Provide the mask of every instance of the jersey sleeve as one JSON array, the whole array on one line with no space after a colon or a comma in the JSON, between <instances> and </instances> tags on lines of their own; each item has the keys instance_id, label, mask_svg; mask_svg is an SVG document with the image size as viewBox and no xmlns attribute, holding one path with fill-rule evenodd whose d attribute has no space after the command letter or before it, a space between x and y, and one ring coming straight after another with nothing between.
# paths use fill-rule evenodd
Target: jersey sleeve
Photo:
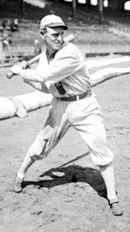
<instances>
[{"instance_id":1,"label":"jersey sleeve","mask_svg":"<svg viewBox=\"0 0 130 232\"><path fill-rule=\"evenodd\" d=\"M81 55L79 51L76 46L72 44L68 44L68 45L64 47L59 51L56 53L55 57L50 63L50 64L43 65L43 67L39 69L35 70L22 70L21 73L22 76L33 81L44 82L49 82L52 84L54 84L70 76L76 72L84 66L85 64L84 60Z\"/></svg>"}]
</instances>

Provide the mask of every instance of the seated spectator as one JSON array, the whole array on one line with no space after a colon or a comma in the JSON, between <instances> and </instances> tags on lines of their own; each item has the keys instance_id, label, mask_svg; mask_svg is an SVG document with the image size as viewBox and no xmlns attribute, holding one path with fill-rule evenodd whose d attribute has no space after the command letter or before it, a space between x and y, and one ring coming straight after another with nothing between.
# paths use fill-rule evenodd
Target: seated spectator
<instances>
[{"instance_id":1,"label":"seated spectator","mask_svg":"<svg viewBox=\"0 0 130 232\"><path fill-rule=\"evenodd\" d=\"M1 23L0 30L2 33L6 28L7 24L7 20L4 19Z\"/></svg>"},{"instance_id":2,"label":"seated spectator","mask_svg":"<svg viewBox=\"0 0 130 232\"><path fill-rule=\"evenodd\" d=\"M18 30L18 19L14 19L10 24L10 29L13 33L14 32Z\"/></svg>"},{"instance_id":3,"label":"seated spectator","mask_svg":"<svg viewBox=\"0 0 130 232\"><path fill-rule=\"evenodd\" d=\"M42 51L41 45L40 44L38 40L36 40L38 39L34 40L34 50L35 56L41 53Z\"/></svg>"}]
</instances>

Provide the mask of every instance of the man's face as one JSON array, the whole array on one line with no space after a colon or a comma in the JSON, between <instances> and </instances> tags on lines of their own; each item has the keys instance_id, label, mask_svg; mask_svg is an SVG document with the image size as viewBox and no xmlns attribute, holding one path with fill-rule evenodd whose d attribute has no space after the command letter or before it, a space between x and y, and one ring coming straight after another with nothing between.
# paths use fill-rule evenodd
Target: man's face
<instances>
[{"instance_id":1,"label":"man's face","mask_svg":"<svg viewBox=\"0 0 130 232\"><path fill-rule=\"evenodd\" d=\"M59 50L63 42L64 34L64 29L61 27L52 28L46 27L46 31L47 30L45 34L44 35L45 43L47 48L49 52L49 53L53 53L58 50Z\"/></svg>"}]
</instances>

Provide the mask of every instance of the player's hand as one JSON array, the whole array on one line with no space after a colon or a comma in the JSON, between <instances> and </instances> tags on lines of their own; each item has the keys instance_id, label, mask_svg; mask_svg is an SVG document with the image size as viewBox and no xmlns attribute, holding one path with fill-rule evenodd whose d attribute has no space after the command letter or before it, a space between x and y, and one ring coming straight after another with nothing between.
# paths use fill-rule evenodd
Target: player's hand
<instances>
[{"instance_id":1,"label":"player's hand","mask_svg":"<svg viewBox=\"0 0 130 232\"><path fill-rule=\"evenodd\" d=\"M13 66L10 70L14 75L16 75L20 74L21 70L24 69L28 68L28 63L26 61L22 61L22 62Z\"/></svg>"},{"instance_id":2,"label":"player's hand","mask_svg":"<svg viewBox=\"0 0 130 232\"><path fill-rule=\"evenodd\" d=\"M17 64L13 66L10 70L10 72L11 72L15 75L17 75L21 73L19 72L23 69L22 68L20 64Z\"/></svg>"},{"instance_id":3,"label":"player's hand","mask_svg":"<svg viewBox=\"0 0 130 232\"><path fill-rule=\"evenodd\" d=\"M24 69L30 68L30 66L28 62L24 60L20 63L20 64L23 70Z\"/></svg>"}]
</instances>

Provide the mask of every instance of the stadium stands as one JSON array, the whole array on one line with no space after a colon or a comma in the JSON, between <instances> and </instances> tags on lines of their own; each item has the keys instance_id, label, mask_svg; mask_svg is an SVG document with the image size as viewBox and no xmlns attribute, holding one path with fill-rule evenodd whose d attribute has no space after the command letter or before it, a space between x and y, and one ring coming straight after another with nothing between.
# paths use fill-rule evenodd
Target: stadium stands
<instances>
[{"instance_id":1,"label":"stadium stands","mask_svg":"<svg viewBox=\"0 0 130 232\"><path fill-rule=\"evenodd\" d=\"M25 56L34 56L34 42L37 38L41 42L41 38L38 32L39 28L39 22L42 17L52 11L61 16L64 20L69 26L69 31L66 33L73 33L76 38L75 42L80 46L84 53L88 55L92 54L96 54L130 53L129 30L128 17L124 17L124 13L116 14L105 10L105 20L103 24L99 24L99 18L97 8L86 5L78 5L76 11L76 15L73 19L72 14L72 7L69 3L62 1L48 1L47 6L43 9L24 3L24 9L21 10L20 6L17 5L16 0L11 0L12 4L16 4L17 9L12 10L13 7L11 5L11 11L8 11L8 14L6 14L6 18L10 19L18 17L19 30L11 33L12 39L11 37L12 42L10 46L15 55L20 57ZM9 57L9 51L7 45L4 49L5 55ZM0 22L5 18L4 12L8 9L4 9L2 12Z\"/></svg>"}]
</instances>

